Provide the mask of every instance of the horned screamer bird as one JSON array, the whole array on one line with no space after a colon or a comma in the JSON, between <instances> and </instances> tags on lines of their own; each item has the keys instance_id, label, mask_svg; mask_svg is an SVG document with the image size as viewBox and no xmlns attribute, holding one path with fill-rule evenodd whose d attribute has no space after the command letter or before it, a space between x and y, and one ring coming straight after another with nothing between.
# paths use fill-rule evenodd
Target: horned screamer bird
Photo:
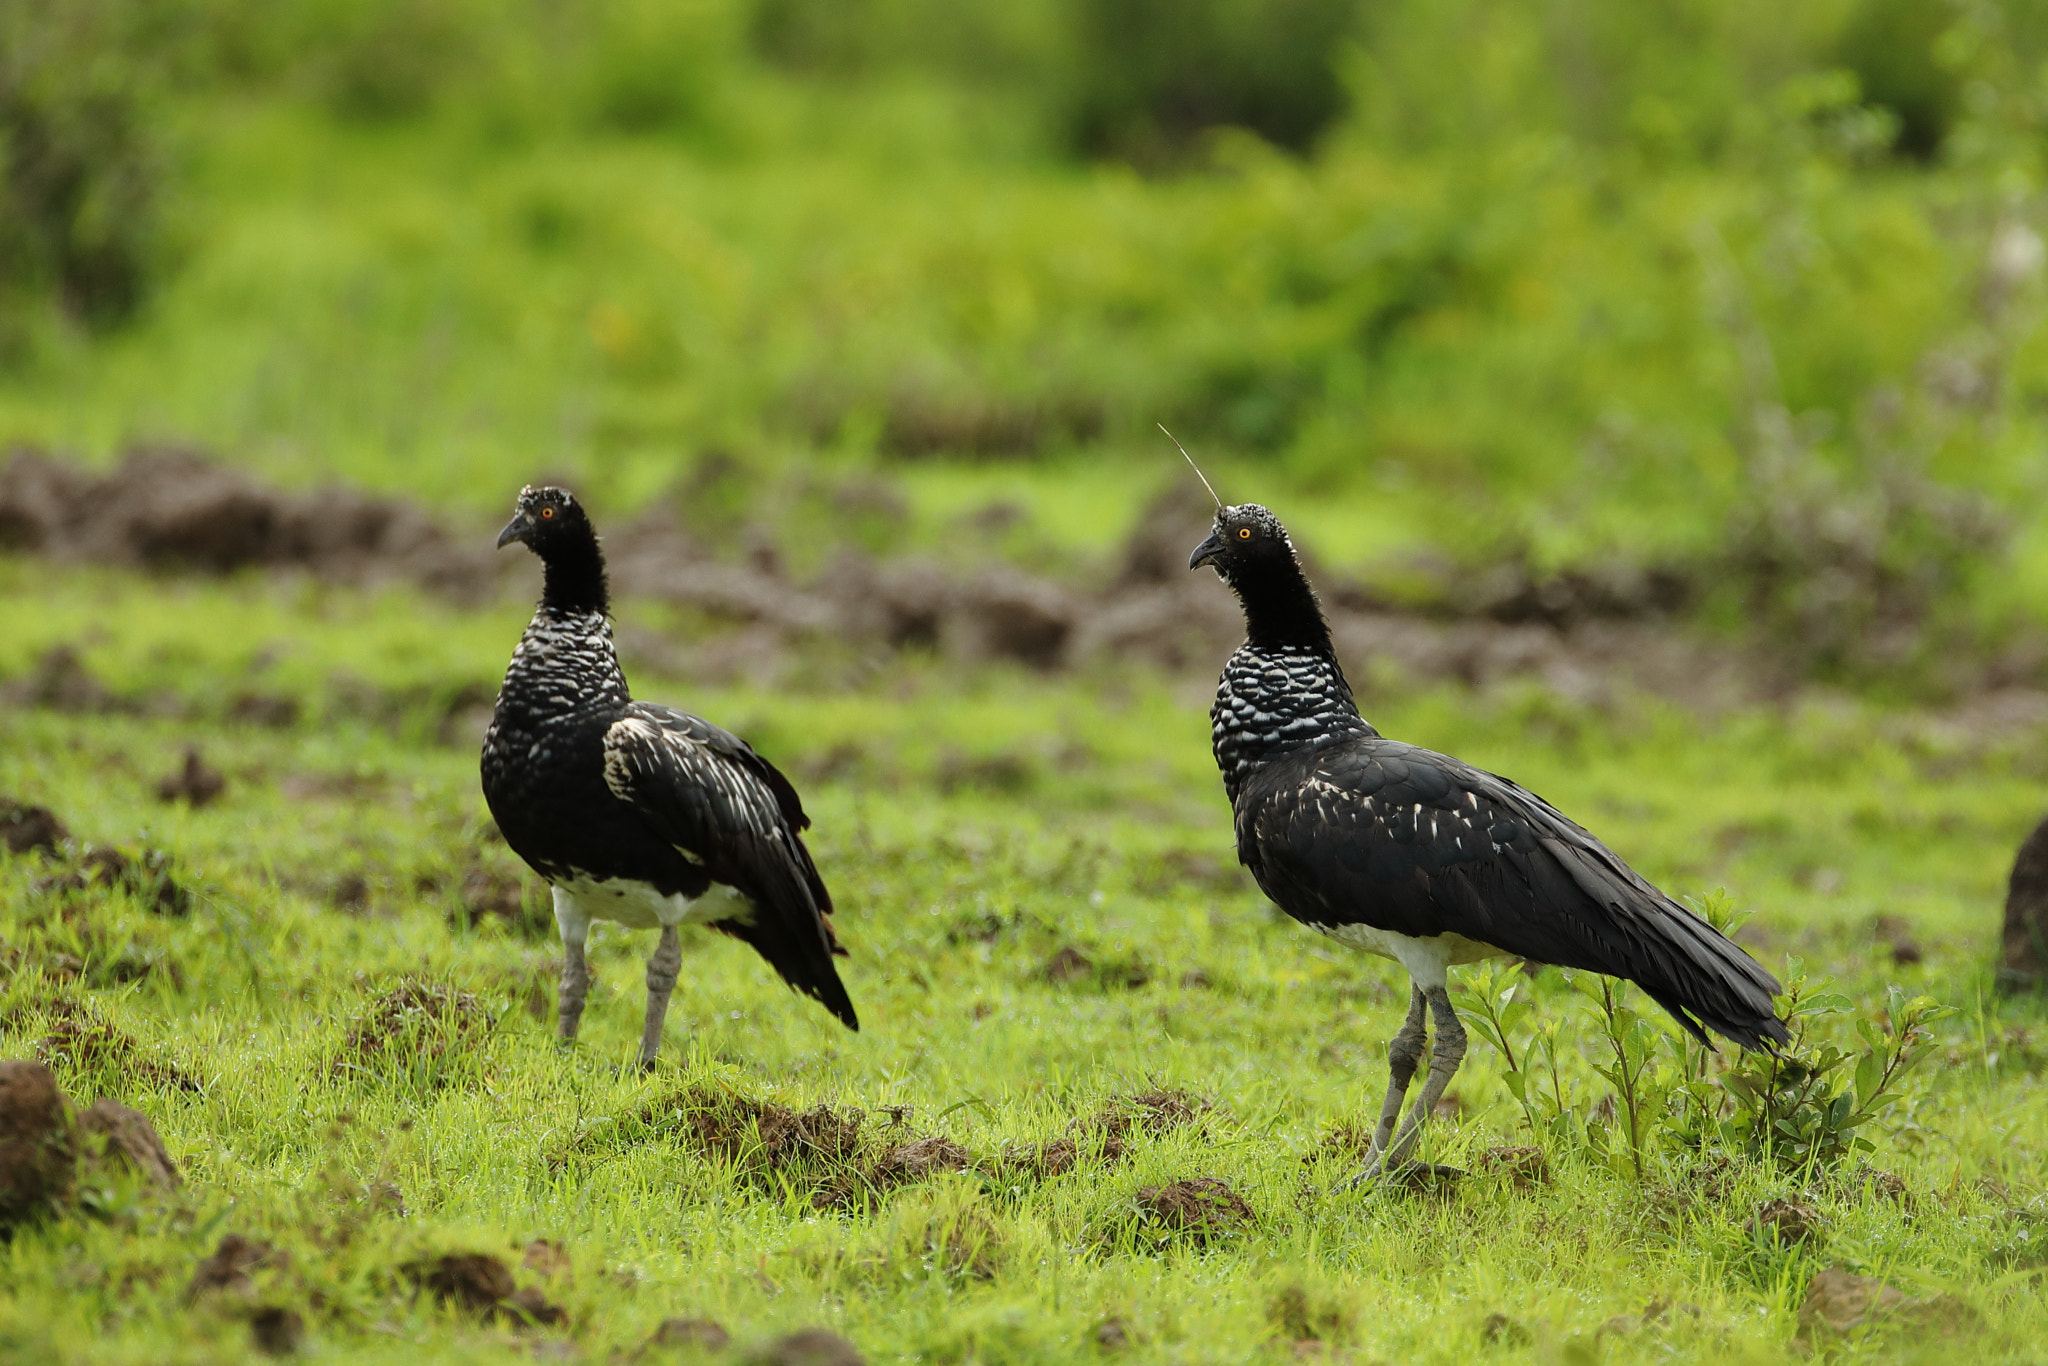
<instances>
[{"instance_id":1,"label":"horned screamer bird","mask_svg":"<svg viewBox=\"0 0 2048 1366\"><path fill-rule=\"evenodd\" d=\"M816 999L852 1030L857 1016L835 969L830 896L799 833L810 825L790 781L737 737L693 715L632 699L613 646L605 568L597 537L582 507L566 489L527 487L496 544L525 543L544 564L544 593L508 667L481 755L482 788L488 805L509 846L549 883L564 951L559 990L559 1034L574 1040L589 987L585 950L590 923L598 918L661 932L646 972L648 996L639 1061L652 1067L681 960L680 925L706 924L751 944L793 988Z\"/></svg>"},{"instance_id":2,"label":"horned screamer bird","mask_svg":"<svg viewBox=\"0 0 2048 1366\"><path fill-rule=\"evenodd\" d=\"M1447 993L1447 967L1501 954L1633 980L1703 1044L1710 1029L1752 1050L1788 1040L1773 1010L1776 981L1742 950L1638 875L1589 833L1516 784L1448 756L1384 738L1361 717L1334 650L1328 627L1282 523L1259 504L1220 505L1212 532L1190 555L1190 570L1209 564L1241 599L1248 636L1224 667L1212 713L1212 744L1233 809L1238 854L1267 896L1298 921L1344 944L1397 960L1412 978L1409 1014L1389 1046L1390 1081L1360 1181L1404 1164L1465 1051L1466 1038ZM1423 1051L1431 1012L1437 1025L1426 1082L1397 1138L1393 1129Z\"/></svg>"}]
</instances>

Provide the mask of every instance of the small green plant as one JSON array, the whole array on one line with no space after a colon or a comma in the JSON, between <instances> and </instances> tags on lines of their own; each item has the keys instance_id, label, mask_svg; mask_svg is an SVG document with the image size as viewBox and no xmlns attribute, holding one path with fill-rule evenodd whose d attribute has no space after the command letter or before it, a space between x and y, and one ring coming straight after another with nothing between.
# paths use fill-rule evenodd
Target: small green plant
<instances>
[{"instance_id":1,"label":"small green plant","mask_svg":"<svg viewBox=\"0 0 2048 1366\"><path fill-rule=\"evenodd\" d=\"M1639 1186L1645 1175L1645 1144L1652 1136L1651 1121L1663 1113L1666 1101L1681 1079L1681 1070L1659 1056L1658 1043L1667 1033L1628 1005L1631 986L1606 976L1568 975L1570 985L1590 1002L1608 1060L1592 1062L1595 1071L1613 1087L1615 1117L1626 1143L1626 1157Z\"/></svg>"},{"instance_id":2,"label":"small green plant","mask_svg":"<svg viewBox=\"0 0 2048 1366\"><path fill-rule=\"evenodd\" d=\"M1851 1013L1855 1005L1844 995L1827 989L1829 982L1809 983L1802 962L1791 960L1786 994L1780 998L1780 1011L1794 1034L1792 1044L1776 1053L1746 1054L1735 1059L1717 1079L1733 1110L1718 1125L1721 1143L1794 1172L1832 1168L1853 1152L1873 1150L1874 1144L1856 1132L1899 1101L1902 1077L1932 1048L1927 1026L1956 1012L1924 996L1909 998L1894 986L1887 991L1881 1020L1859 1019L1855 1024L1861 1052L1809 1039L1813 1024L1822 1016Z\"/></svg>"}]
</instances>

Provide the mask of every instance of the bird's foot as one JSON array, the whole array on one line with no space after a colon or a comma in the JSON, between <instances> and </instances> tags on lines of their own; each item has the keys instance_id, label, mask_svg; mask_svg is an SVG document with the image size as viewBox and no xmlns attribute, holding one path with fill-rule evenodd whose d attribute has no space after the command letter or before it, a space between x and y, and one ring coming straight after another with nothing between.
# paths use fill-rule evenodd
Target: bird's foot
<instances>
[{"instance_id":1,"label":"bird's foot","mask_svg":"<svg viewBox=\"0 0 2048 1366\"><path fill-rule=\"evenodd\" d=\"M1339 1184L1335 1189L1336 1193L1346 1193L1375 1185L1399 1188L1417 1192L1444 1188L1467 1175L1467 1171L1447 1165L1407 1160L1389 1167L1375 1156L1357 1173Z\"/></svg>"}]
</instances>

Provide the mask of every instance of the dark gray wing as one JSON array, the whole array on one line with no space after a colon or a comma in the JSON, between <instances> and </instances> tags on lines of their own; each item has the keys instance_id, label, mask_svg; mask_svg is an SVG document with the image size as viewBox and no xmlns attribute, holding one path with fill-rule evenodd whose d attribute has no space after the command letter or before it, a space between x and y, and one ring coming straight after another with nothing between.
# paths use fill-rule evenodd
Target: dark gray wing
<instances>
[{"instance_id":1,"label":"dark gray wing","mask_svg":"<svg viewBox=\"0 0 2048 1366\"><path fill-rule=\"evenodd\" d=\"M716 881L735 888L756 904L753 921L722 923L720 927L751 944L793 987L818 1000L851 1028L858 1028L856 1015L831 960L840 950L830 924L831 900L799 833L810 824L789 781L740 739L700 718L671 709L635 701L604 734L605 780L611 791Z\"/></svg>"},{"instance_id":2,"label":"dark gray wing","mask_svg":"<svg viewBox=\"0 0 2048 1366\"><path fill-rule=\"evenodd\" d=\"M1787 1037L1771 1006L1779 984L1740 948L1643 879L1586 831L1526 789L1442 754L1370 737L1268 764L1248 784L1236 808L1239 854L1269 896L1296 918L1317 925L1361 924L1419 938L1450 932L1534 961L1606 973L1635 981L1704 1043L1703 1025L1749 1048Z\"/></svg>"}]
</instances>

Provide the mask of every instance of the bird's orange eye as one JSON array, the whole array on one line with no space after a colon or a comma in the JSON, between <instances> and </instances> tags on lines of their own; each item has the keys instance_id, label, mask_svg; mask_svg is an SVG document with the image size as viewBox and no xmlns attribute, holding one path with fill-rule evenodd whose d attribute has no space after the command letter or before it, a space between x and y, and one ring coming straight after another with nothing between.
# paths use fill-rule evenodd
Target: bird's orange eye
<instances>
[{"instance_id":1,"label":"bird's orange eye","mask_svg":"<svg viewBox=\"0 0 2048 1366\"><path fill-rule=\"evenodd\" d=\"M1251 538L1252 534L1252 530L1248 527L1243 527L1238 531L1238 535L1241 540L1247 540Z\"/></svg>"},{"instance_id":2,"label":"bird's orange eye","mask_svg":"<svg viewBox=\"0 0 2048 1366\"><path fill-rule=\"evenodd\" d=\"M555 514L555 510L551 507L546 507L540 510L540 516L544 519L552 519Z\"/></svg>"}]
</instances>

